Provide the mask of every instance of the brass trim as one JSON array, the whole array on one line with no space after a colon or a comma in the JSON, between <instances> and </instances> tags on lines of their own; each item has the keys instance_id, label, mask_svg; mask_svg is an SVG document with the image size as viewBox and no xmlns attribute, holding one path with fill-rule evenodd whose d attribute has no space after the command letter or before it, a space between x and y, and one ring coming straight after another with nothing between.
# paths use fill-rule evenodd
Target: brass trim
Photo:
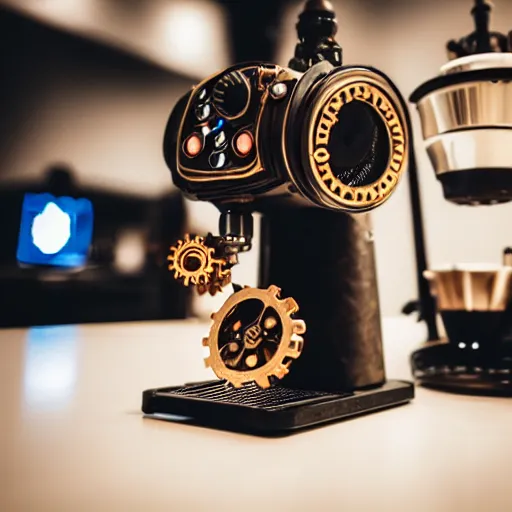
<instances>
[{"instance_id":1,"label":"brass trim","mask_svg":"<svg viewBox=\"0 0 512 512\"><path fill-rule=\"evenodd\" d=\"M499 82L482 81L453 85L431 93L418 102L417 106L421 119L423 138L427 139L443 133L474 127L501 127L512 128L512 103L510 99L512 95L512 82L498 81Z\"/></svg>"},{"instance_id":2,"label":"brass trim","mask_svg":"<svg viewBox=\"0 0 512 512\"><path fill-rule=\"evenodd\" d=\"M496 169L512 169L512 129L487 129L467 130L445 134L430 138L426 142L427 152L437 175L452 172L491 168Z\"/></svg>"},{"instance_id":3,"label":"brass trim","mask_svg":"<svg viewBox=\"0 0 512 512\"><path fill-rule=\"evenodd\" d=\"M350 69L346 77L335 77L318 99L311 116L308 134L308 150L310 163L316 183L325 195L350 211L363 211L371 209L381 204L389 198L407 166L408 160L408 129L400 102L383 78L368 70ZM337 114L343 106L352 101L361 101L371 106L379 115L385 124L390 142L390 152L387 167L378 180L366 186L352 187L343 183L333 174L329 164L330 156L327 149L332 126L337 122Z\"/></svg>"}]
</instances>

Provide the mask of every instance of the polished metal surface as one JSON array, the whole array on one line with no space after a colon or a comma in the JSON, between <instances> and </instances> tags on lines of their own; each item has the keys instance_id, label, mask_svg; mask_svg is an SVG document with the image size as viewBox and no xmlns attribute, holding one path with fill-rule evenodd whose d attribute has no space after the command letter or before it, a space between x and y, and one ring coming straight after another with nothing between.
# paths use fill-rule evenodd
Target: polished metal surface
<instances>
[{"instance_id":1,"label":"polished metal surface","mask_svg":"<svg viewBox=\"0 0 512 512\"><path fill-rule=\"evenodd\" d=\"M423 135L424 139L448 132L475 127L500 127L512 129L512 82L499 81L497 82L485 81L458 84L434 91L418 102L418 110L421 117Z\"/></svg>"},{"instance_id":2,"label":"polished metal surface","mask_svg":"<svg viewBox=\"0 0 512 512\"><path fill-rule=\"evenodd\" d=\"M437 306L440 311L504 311L510 301L512 288L512 268L504 266L475 266L455 267L451 269L433 270L424 271L424 276L429 281L432 293L437 299Z\"/></svg>"},{"instance_id":3,"label":"polished metal surface","mask_svg":"<svg viewBox=\"0 0 512 512\"><path fill-rule=\"evenodd\" d=\"M439 86L421 98L416 105L420 115L423 135L429 156L437 174L463 170L512 169L512 151L508 151L512 144L512 81L484 79L475 80L475 72L486 70L512 68L512 54L504 53L486 53L459 58L444 65L441 69L441 73L449 84L449 75L457 74L457 80L467 77L464 82L453 85Z\"/></svg>"},{"instance_id":4,"label":"polished metal surface","mask_svg":"<svg viewBox=\"0 0 512 512\"><path fill-rule=\"evenodd\" d=\"M512 67L512 53L485 53L481 54L471 55L453 60L447 63L441 67L441 74L447 75L467 71L475 71L484 69L497 68Z\"/></svg>"},{"instance_id":5,"label":"polished metal surface","mask_svg":"<svg viewBox=\"0 0 512 512\"><path fill-rule=\"evenodd\" d=\"M431 138L426 141L426 148L437 175L448 172L490 168L495 169L512 169L512 130L494 129L477 129L449 133Z\"/></svg>"}]
</instances>

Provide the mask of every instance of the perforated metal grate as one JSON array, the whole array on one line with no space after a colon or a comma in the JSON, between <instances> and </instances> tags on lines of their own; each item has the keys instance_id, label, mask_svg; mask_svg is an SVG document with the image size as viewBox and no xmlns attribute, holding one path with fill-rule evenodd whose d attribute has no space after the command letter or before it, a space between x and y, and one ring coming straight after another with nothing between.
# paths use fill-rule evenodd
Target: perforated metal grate
<instances>
[{"instance_id":1,"label":"perforated metal grate","mask_svg":"<svg viewBox=\"0 0 512 512\"><path fill-rule=\"evenodd\" d=\"M297 390L275 386L268 389L262 389L254 384L249 384L240 389L236 389L226 384L224 380L205 384L173 389L169 394L210 401L230 404L268 410L273 410L289 406L295 406L301 404L311 404L317 402L323 402L331 397L333 398L340 398L345 395L302 390Z\"/></svg>"}]
</instances>

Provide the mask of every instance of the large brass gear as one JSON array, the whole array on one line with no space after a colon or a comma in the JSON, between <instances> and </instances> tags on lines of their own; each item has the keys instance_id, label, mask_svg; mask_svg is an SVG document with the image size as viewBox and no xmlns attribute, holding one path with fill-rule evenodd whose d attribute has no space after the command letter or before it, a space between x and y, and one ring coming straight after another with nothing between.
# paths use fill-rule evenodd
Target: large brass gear
<instances>
[{"instance_id":1,"label":"large brass gear","mask_svg":"<svg viewBox=\"0 0 512 512\"><path fill-rule=\"evenodd\" d=\"M291 317L300 308L293 298L280 299L280 289L272 284L268 289L246 288L234 294L228 299L217 313L212 314L213 323L208 337L203 339L203 345L209 348L209 355L205 360L205 365L211 368L220 379L224 379L235 387L241 387L248 382L254 382L262 388L269 388L275 378L281 379L288 373L291 362L301 355L304 341L301 335L307 330L304 321Z\"/></svg>"}]
</instances>

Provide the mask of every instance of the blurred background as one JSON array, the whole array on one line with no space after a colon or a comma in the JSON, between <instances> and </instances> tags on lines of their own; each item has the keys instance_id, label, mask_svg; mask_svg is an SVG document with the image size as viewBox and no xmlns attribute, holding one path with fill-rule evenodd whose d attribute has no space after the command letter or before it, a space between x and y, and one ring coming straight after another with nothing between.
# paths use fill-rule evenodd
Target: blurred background
<instances>
[{"instance_id":1,"label":"blurred background","mask_svg":"<svg viewBox=\"0 0 512 512\"><path fill-rule=\"evenodd\" d=\"M285 0L0 0L1 79L0 154L0 326L176 318L205 315L225 301L225 296L194 298L173 280L166 267L167 248L186 230L203 233L217 230L217 213L212 205L184 201L173 186L162 156L162 139L167 118L176 101L198 80L239 61L264 60L286 65L293 54L296 39L295 24L304 2ZM446 61L445 42L472 32L471 0L333 0L339 23L338 39L344 50L344 63L372 65L384 71L394 80L406 98L421 83L436 74ZM499 262L502 248L511 244L505 221L512 215L512 205L474 208L453 205L444 200L422 143L418 114L411 109L419 169L429 263L433 266L456 262ZM88 263L81 271L18 265L16 258L23 198L29 192L90 199L94 209L94 233ZM412 223L407 180L403 181L390 201L373 213L382 314L397 315L405 303L417 296ZM242 256L233 281L256 286L258 246L251 253ZM512 1L496 0L492 28L506 33L511 29Z\"/></svg>"}]
</instances>

